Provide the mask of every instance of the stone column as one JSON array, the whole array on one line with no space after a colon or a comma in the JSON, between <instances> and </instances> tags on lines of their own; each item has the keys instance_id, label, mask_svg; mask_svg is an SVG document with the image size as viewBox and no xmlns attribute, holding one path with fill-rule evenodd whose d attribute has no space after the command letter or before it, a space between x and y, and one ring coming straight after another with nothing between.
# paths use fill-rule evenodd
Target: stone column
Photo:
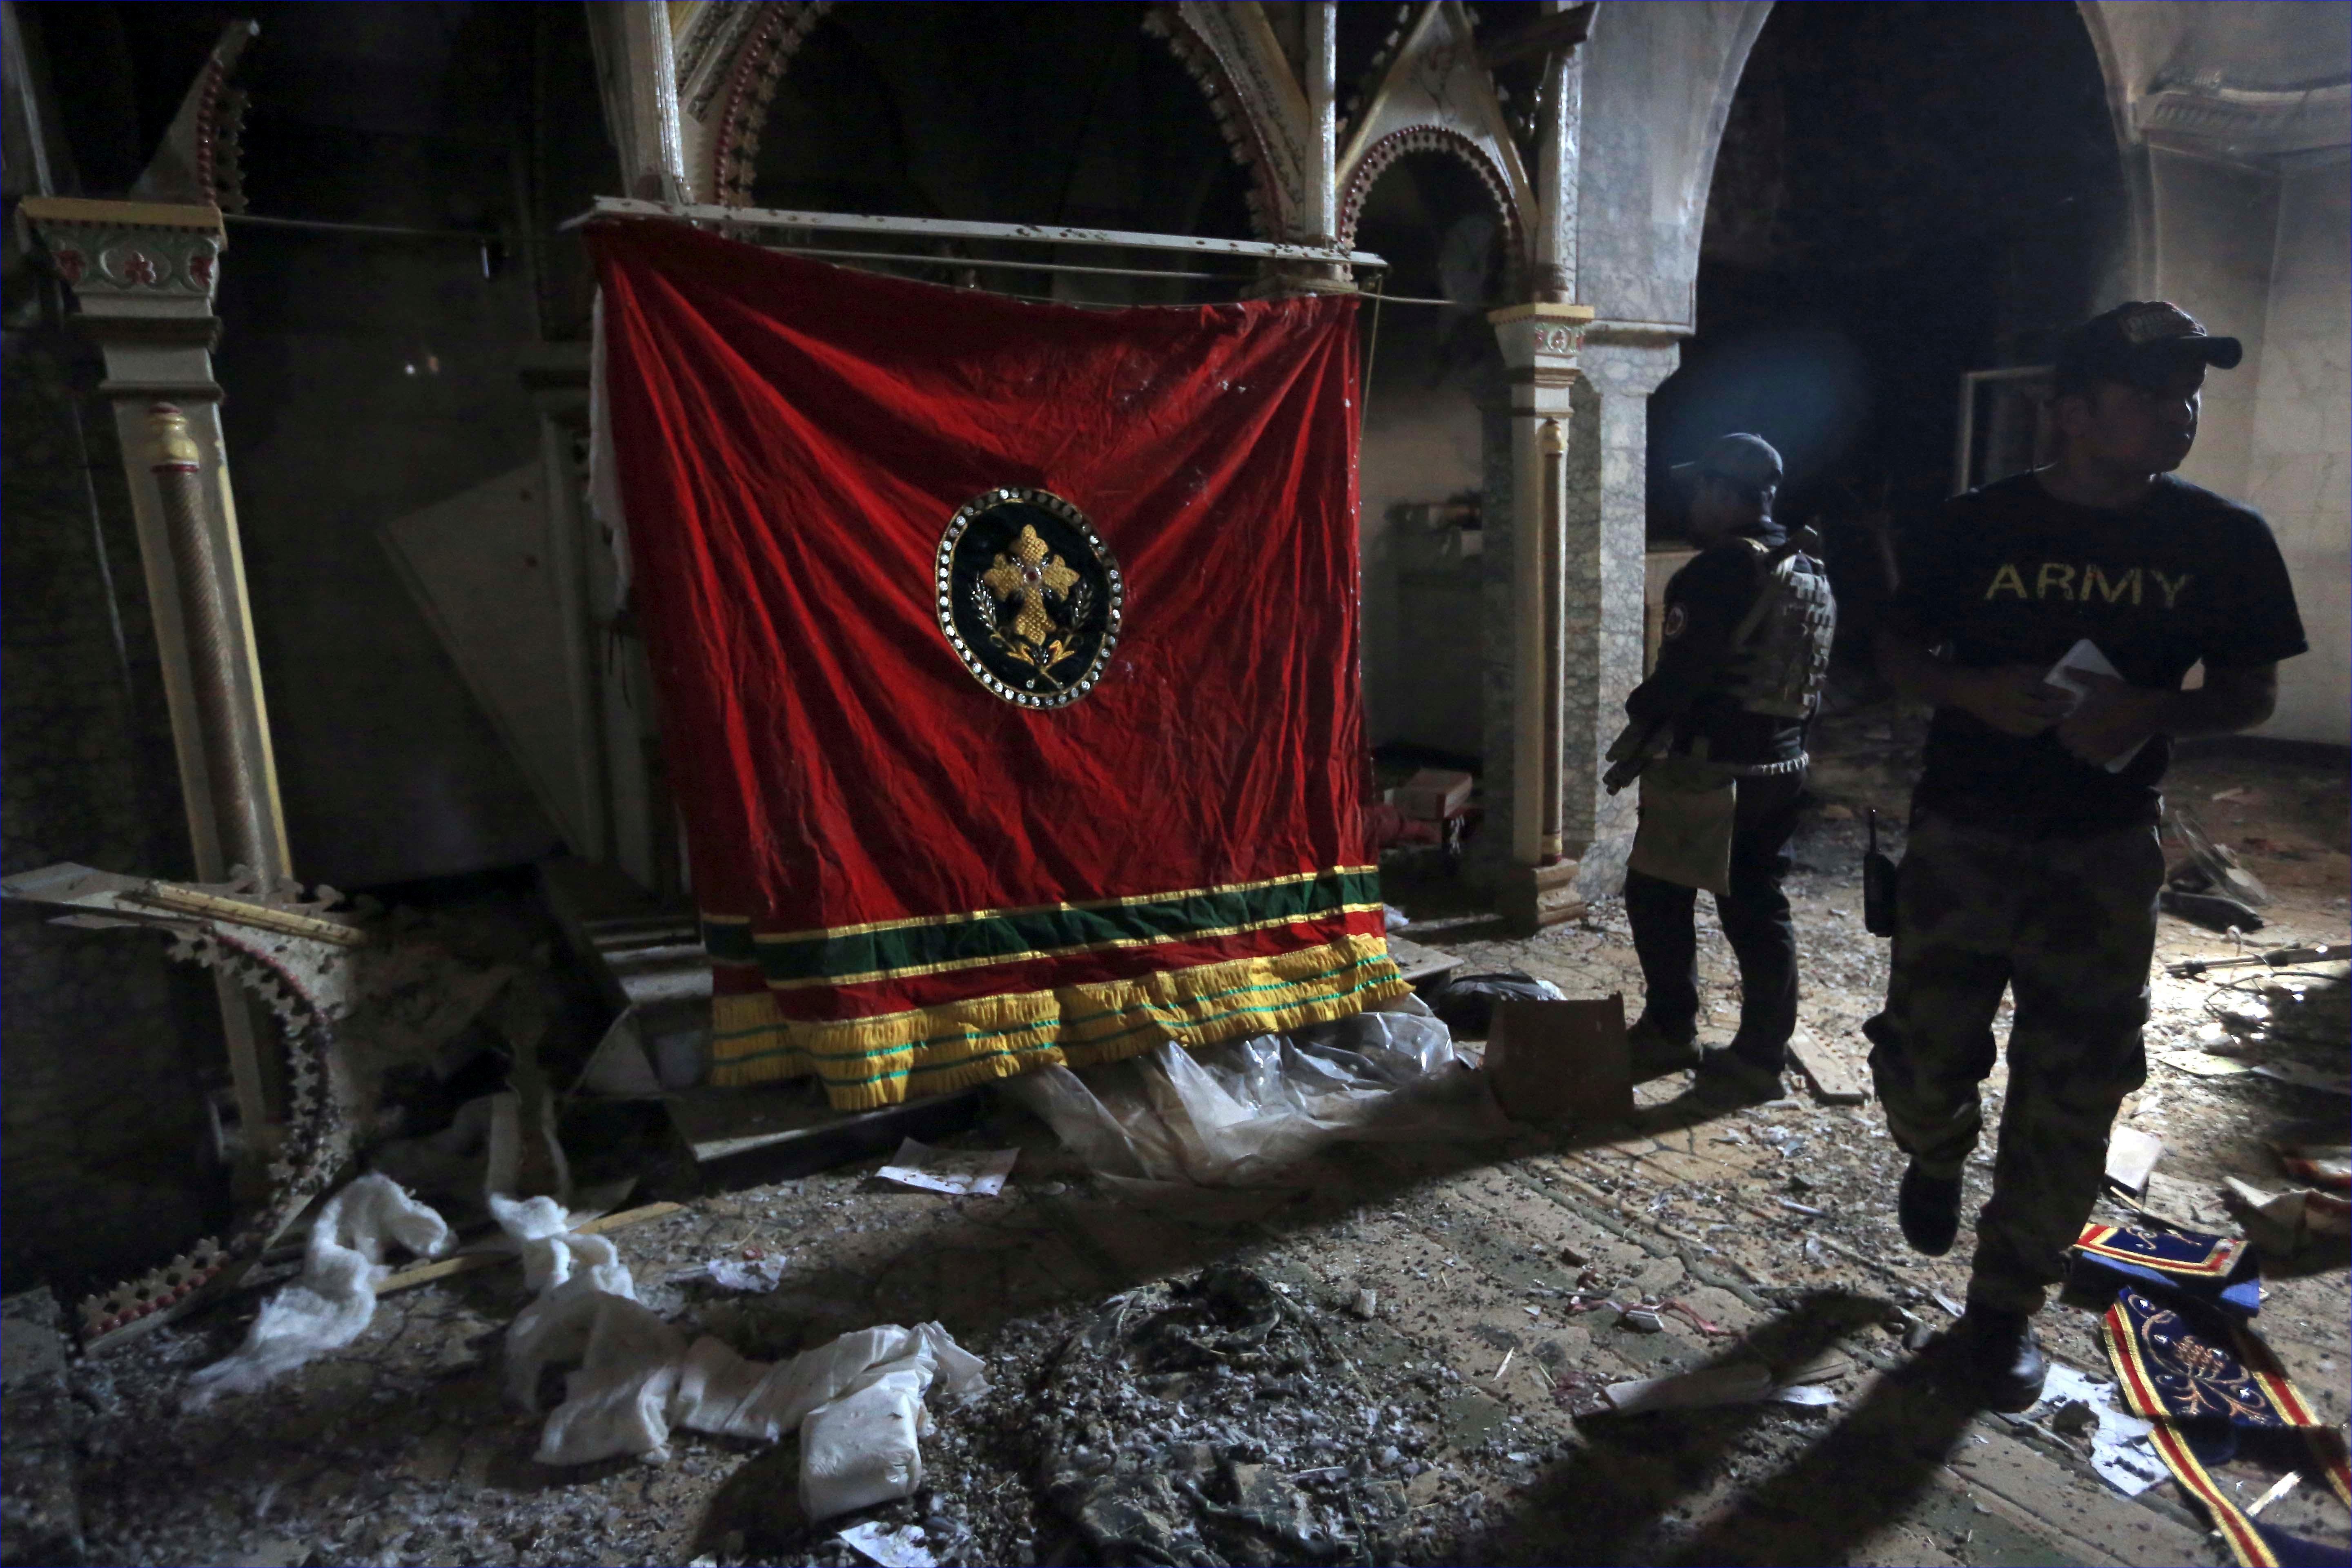
<instances>
[{"instance_id":1,"label":"stone column","mask_svg":"<svg viewBox=\"0 0 2352 1568\"><path fill-rule=\"evenodd\" d=\"M1487 867L1513 923L1531 931L1573 914L1575 868L1565 843L1561 767L1563 721L1579 673L1568 660L1570 647L1567 517L1574 485L1573 392L1579 382L1578 338L1592 313L1588 306L1535 301L1490 313L1509 374L1507 471L1486 507L1490 601L1502 597L1508 639L1490 639L1489 718L1486 775ZM1490 672L1499 655L1500 679Z\"/></svg>"},{"instance_id":2,"label":"stone column","mask_svg":"<svg viewBox=\"0 0 2352 1568\"><path fill-rule=\"evenodd\" d=\"M606 122L621 163L624 192L635 199L673 202L719 199L716 193L695 191L686 170L683 131L678 109L676 58L667 5L656 0L592 0L586 6L591 43L599 72Z\"/></svg>"},{"instance_id":3,"label":"stone column","mask_svg":"<svg viewBox=\"0 0 2352 1568\"><path fill-rule=\"evenodd\" d=\"M77 300L79 324L101 349L136 521L199 881L226 881L239 864L272 886L291 877L290 865L218 413L221 394L208 356L221 326L211 309L226 236L217 207L27 196L17 209ZM218 990L240 1114L257 1146L267 1142L268 1106L253 1013L235 984L221 978Z\"/></svg>"},{"instance_id":4,"label":"stone column","mask_svg":"<svg viewBox=\"0 0 2352 1568\"><path fill-rule=\"evenodd\" d=\"M1634 793L1609 796L1601 785L1606 749L1624 722L1623 700L1642 678L1646 528L1647 399L1679 363L1680 329L1595 321L1582 333L1581 378L1575 390L1565 537L1566 668L1569 671L1561 753L1563 853L1577 858L1576 892L1585 899L1620 892L1634 822Z\"/></svg>"},{"instance_id":5,"label":"stone column","mask_svg":"<svg viewBox=\"0 0 2352 1568\"><path fill-rule=\"evenodd\" d=\"M1304 88L1308 109L1312 155L1302 225L1317 245L1335 246L1338 233L1337 192L1338 130L1336 69L1337 44L1337 0L1318 0L1306 8L1307 57L1304 65Z\"/></svg>"},{"instance_id":6,"label":"stone column","mask_svg":"<svg viewBox=\"0 0 2352 1568\"><path fill-rule=\"evenodd\" d=\"M609 592L600 600L596 585L611 576L610 552L585 507L585 453L589 423L589 356L582 345L544 346L522 367L522 379L540 414L547 543L562 626L567 696L581 744L573 762L583 814L581 855L593 861L608 862L614 858L613 789L606 743L606 706L601 649L609 623Z\"/></svg>"},{"instance_id":7,"label":"stone column","mask_svg":"<svg viewBox=\"0 0 2352 1568\"><path fill-rule=\"evenodd\" d=\"M1290 95L1286 67L1279 82L1243 80L1241 92L1257 100L1247 110L1248 118L1265 127L1289 128L1298 185L1291 211L1267 215L1281 226L1273 237L1290 244L1324 248L1337 247L1339 228L1337 53L1337 0L1313 0L1302 9L1304 54L1297 95ZM1277 298L1304 293L1354 293L1359 286L1351 267L1342 263L1286 259L1261 261L1256 279L1243 291L1245 298ZM1255 8L1242 26L1259 30L1265 57L1279 62L1285 57ZM1233 7L1228 18L1244 17L1242 8Z\"/></svg>"}]
</instances>

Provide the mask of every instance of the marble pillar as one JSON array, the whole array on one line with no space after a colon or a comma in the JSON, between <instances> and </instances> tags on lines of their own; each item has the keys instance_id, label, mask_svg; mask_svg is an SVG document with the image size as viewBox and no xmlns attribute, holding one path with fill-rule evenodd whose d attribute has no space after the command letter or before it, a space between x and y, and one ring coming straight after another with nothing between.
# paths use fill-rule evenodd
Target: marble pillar
<instances>
[{"instance_id":1,"label":"marble pillar","mask_svg":"<svg viewBox=\"0 0 2352 1568\"><path fill-rule=\"evenodd\" d=\"M1508 409L1490 420L1487 546L1490 616L1484 871L1518 926L1533 929L1572 914L1572 869L1563 839L1562 720L1580 676L1569 656L1569 515L1577 464L1572 421L1580 334L1591 313L1587 306L1534 301L1489 313L1508 370Z\"/></svg>"},{"instance_id":2,"label":"marble pillar","mask_svg":"<svg viewBox=\"0 0 2352 1568\"><path fill-rule=\"evenodd\" d=\"M1620 892L1634 821L1634 794L1609 796L1601 787L1606 749L1624 722L1623 700L1642 678L1646 534L1647 405L1652 392L1678 367L1682 330L1596 321L1585 331L1570 424L1570 456L1565 525L1565 658L1569 674L1562 721L1561 817L1564 853L1578 859L1577 893L1585 899Z\"/></svg>"}]
</instances>

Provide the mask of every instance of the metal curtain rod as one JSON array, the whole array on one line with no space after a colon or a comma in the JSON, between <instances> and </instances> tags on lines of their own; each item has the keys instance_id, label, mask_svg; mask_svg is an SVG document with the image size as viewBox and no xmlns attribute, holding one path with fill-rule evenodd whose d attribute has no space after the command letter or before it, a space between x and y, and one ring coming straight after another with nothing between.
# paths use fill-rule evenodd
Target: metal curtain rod
<instances>
[{"instance_id":1,"label":"metal curtain rod","mask_svg":"<svg viewBox=\"0 0 2352 1568\"><path fill-rule=\"evenodd\" d=\"M1466 303L1450 299L1405 296L1383 293L1380 297L1387 302L1412 305L1443 307L1480 313L1505 308L1508 301L1475 302Z\"/></svg>"},{"instance_id":2,"label":"metal curtain rod","mask_svg":"<svg viewBox=\"0 0 2352 1568\"><path fill-rule=\"evenodd\" d=\"M986 240L1143 249L1377 268L1386 268L1385 259L1373 253L1258 241L1045 226L664 203L600 195L591 210L562 223L559 230L569 232L598 217L664 218L740 228L795 228L931 238Z\"/></svg>"},{"instance_id":3,"label":"metal curtain rod","mask_svg":"<svg viewBox=\"0 0 2352 1568\"><path fill-rule=\"evenodd\" d=\"M461 241L478 244L501 244L502 237L497 232L407 226L309 219L299 219L233 211L223 216L227 223L302 231L362 235L390 237Z\"/></svg>"},{"instance_id":4,"label":"metal curtain rod","mask_svg":"<svg viewBox=\"0 0 2352 1568\"><path fill-rule=\"evenodd\" d=\"M868 260L932 268L992 269L1094 275L1130 278L1185 279L1206 282L1247 283L1255 280L1250 274L1199 272L1172 269L1139 269L1032 262L1014 259L944 257L793 246L772 246L763 247L782 253L804 256L818 259Z\"/></svg>"}]
</instances>

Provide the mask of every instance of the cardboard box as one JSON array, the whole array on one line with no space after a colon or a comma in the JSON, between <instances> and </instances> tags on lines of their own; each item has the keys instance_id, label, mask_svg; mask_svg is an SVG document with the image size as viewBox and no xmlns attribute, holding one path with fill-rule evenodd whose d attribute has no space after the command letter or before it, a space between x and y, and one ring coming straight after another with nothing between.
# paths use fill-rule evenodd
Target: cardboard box
<instances>
[{"instance_id":1,"label":"cardboard box","mask_svg":"<svg viewBox=\"0 0 2352 1568\"><path fill-rule=\"evenodd\" d=\"M1630 1120L1634 1109L1622 994L1613 994L1603 1000L1497 1002L1483 1064L1497 1104L1513 1120L1527 1122L1572 1121L1581 1124Z\"/></svg>"},{"instance_id":2,"label":"cardboard box","mask_svg":"<svg viewBox=\"0 0 2352 1568\"><path fill-rule=\"evenodd\" d=\"M1391 802L1407 816L1427 821L1443 821L1466 806L1474 784L1473 776L1465 773L1423 768L1391 792Z\"/></svg>"}]
</instances>

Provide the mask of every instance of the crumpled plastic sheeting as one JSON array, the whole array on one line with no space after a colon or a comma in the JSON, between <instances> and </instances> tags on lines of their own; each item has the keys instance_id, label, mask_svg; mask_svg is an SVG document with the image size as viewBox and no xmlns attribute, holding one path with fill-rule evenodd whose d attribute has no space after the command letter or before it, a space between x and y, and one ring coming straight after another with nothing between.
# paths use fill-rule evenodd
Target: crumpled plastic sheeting
<instances>
[{"instance_id":1,"label":"crumpled plastic sheeting","mask_svg":"<svg viewBox=\"0 0 2352 1568\"><path fill-rule=\"evenodd\" d=\"M1200 1056L1168 1041L1143 1056L1079 1074L1065 1068L1046 1068L1002 1083L998 1087L1049 1123L1063 1143L1124 1191L1131 1184L1244 1185L1278 1180L1280 1171L1321 1143L1332 1140L1430 1141L1500 1136L1508 1130L1479 1078L1467 1070L1448 1029L1417 997L1328 1024L1237 1042Z\"/></svg>"},{"instance_id":2,"label":"crumpled plastic sheeting","mask_svg":"<svg viewBox=\"0 0 2352 1568\"><path fill-rule=\"evenodd\" d=\"M449 1233L441 1216L383 1174L364 1174L328 1200L310 1228L301 1276L264 1305L238 1352L192 1374L190 1405L200 1405L223 1393L251 1393L323 1353L350 1343L367 1329L375 1310L377 1285L389 1271L382 1261L385 1243L394 1242L424 1258L444 1250Z\"/></svg>"},{"instance_id":3,"label":"crumpled plastic sheeting","mask_svg":"<svg viewBox=\"0 0 2352 1568\"><path fill-rule=\"evenodd\" d=\"M912 1492L920 1483L921 1465L912 1439L929 1426L920 1402L936 1380L959 1399L984 1392L983 1363L961 1348L940 1324L882 1325L850 1333L781 1364L751 1362L709 1335L693 1342L637 1301L632 1278L606 1238L576 1234L562 1205L544 1197L519 1202L494 1196L490 1205L500 1225L521 1248L527 1285L538 1294L508 1331L508 1393L518 1405L534 1410L541 1373L548 1365L578 1359L582 1365L566 1375L566 1397L546 1418L536 1457L542 1464L576 1465L624 1454L666 1462L672 1426L768 1441L802 1430L803 1502L812 1520ZM814 1419L833 1406L882 1390L848 1415L838 1439L821 1442Z\"/></svg>"}]
</instances>

